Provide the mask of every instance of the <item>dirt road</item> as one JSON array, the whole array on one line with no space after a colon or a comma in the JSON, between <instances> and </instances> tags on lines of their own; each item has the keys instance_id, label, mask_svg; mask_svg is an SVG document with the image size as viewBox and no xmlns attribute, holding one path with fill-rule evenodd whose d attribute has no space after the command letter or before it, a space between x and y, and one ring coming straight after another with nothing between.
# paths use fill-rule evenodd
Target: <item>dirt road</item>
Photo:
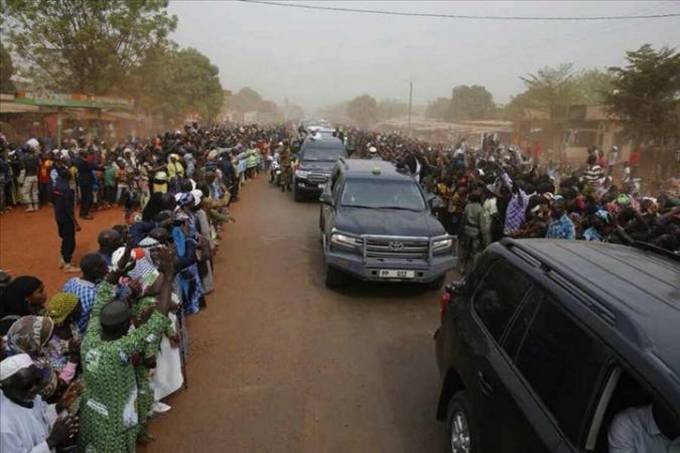
<instances>
[{"instance_id":1,"label":"dirt road","mask_svg":"<svg viewBox=\"0 0 680 453\"><path fill-rule=\"evenodd\" d=\"M46 286L48 297L61 290L65 281L77 274L63 272L58 267L60 255L60 241L52 207L48 205L42 207L38 213L27 213L19 206L11 212L0 216L0 268L8 270L12 276L30 275L39 277ZM97 251L97 236L102 230L124 222L124 214L121 208L112 208L107 210L98 211L94 214L95 220L79 220L83 230L76 234L76 248L72 262L77 267L82 256L87 253Z\"/></svg>"},{"instance_id":2,"label":"dirt road","mask_svg":"<svg viewBox=\"0 0 680 453\"><path fill-rule=\"evenodd\" d=\"M248 183L241 202L233 208L237 223L227 226L216 265L217 292L209 299L209 309L190 319L191 351L188 367L189 389L171 398L172 411L152 422L151 431L158 439L145 451L216 452L441 452L442 428L433 420L439 385L433 351L432 334L439 321L438 293L408 286L383 286L356 284L348 291L336 292L325 289L317 225L319 208L317 203L294 203L291 196L274 189L262 178Z\"/></svg>"}]
</instances>

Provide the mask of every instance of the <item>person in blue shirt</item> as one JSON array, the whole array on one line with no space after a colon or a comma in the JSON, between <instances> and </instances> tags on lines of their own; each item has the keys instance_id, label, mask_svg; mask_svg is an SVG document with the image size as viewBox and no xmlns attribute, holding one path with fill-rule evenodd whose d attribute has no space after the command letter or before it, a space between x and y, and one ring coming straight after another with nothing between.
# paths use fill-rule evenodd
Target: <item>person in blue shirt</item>
<instances>
[{"instance_id":1,"label":"person in blue shirt","mask_svg":"<svg viewBox=\"0 0 680 453\"><path fill-rule=\"evenodd\" d=\"M569 217L565 207L565 199L560 199L555 201L552 208L552 219L548 226L548 229L546 234L546 238L553 239L561 239L574 240L576 237L576 232L574 223Z\"/></svg>"},{"instance_id":2,"label":"person in blue shirt","mask_svg":"<svg viewBox=\"0 0 680 453\"><path fill-rule=\"evenodd\" d=\"M60 260L59 267L68 272L78 272L78 269L71 264L71 262L76 245L76 232L80 230L80 226L77 221L74 214L75 195L69 184L69 180L71 175L68 169L59 162L55 162L56 168L58 173L58 177L53 190L53 198L54 214L58 229L58 233L61 239Z\"/></svg>"}]
</instances>

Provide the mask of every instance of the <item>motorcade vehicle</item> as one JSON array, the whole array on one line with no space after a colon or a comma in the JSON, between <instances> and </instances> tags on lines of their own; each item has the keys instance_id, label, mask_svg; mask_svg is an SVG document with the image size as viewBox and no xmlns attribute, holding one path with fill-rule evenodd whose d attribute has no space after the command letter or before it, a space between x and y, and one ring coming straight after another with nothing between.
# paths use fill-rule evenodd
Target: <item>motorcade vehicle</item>
<instances>
[{"instance_id":1,"label":"motorcade vehicle","mask_svg":"<svg viewBox=\"0 0 680 453\"><path fill-rule=\"evenodd\" d=\"M466 278L446 286L441 303L441 325L435 334L436 356L442 382L436 416L446 423L448 451L469 453L490 452L609 452L608 435L619 414L651 411L661 432L680 446L680 265L678 256L647 246L634 247L597 242L537 239L520 240L504 239L487 247Z\"/></svg>"},{"instance_id":2,"label":"motorcade vehicle","mask_svg":"<svg viewBox=\"0 0 680 453\"><path fill-rule=\"evenodd\" d=\"M347 157L347 152L342 141L332 136L319 139L308 137L304 140L296 156L293 168L293 196L295 201L301 201L311 196L318 197L326 183L339 157Z\"/></svg>"},{"instance_id":3,"label":"motorcade vehicle","mask_svg":"<svg viewBox=\"0 0 680 453\"><path fill-rule=\"evenodd\" d=\"M393 164L384 161L340 158L336 167L321 196L320 228L326 271L326 285L330 287L342 286L350 276L367 281L405 281L422 283L434 288L440 288L447 272L454 268L456 263L455 251L456 238L447 234L443 226L432 214L424 191L415 179L409 175L398 171Z\"/></svg>"}]
</instances>

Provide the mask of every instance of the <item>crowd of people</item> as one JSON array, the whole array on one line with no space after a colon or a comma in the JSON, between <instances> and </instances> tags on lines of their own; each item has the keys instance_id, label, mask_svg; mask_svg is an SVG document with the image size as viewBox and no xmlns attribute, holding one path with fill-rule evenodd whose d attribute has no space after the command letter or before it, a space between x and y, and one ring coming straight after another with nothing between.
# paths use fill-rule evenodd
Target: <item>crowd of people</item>
<instances>
[{"instance_id":1,"label":"crowd of people","mask_svg":"<svg viewBox=\"0 0 680 453\"><path fill-rule=\"evenodd\" d=\"M578 239L629 244L643 242L676 254L680 253L680 177L663 182L661 193L645 194L628 161L621 162L622 172L617 178L613 173L614 162L620 159L618 147L614 147L606 153L594 146L589 149L587 160L579 168L562 165L551 160L540 161L524 153L517 147L502 144L493 134L484 135L479 147L471 147L464 138L455 144L429 143L397 133L382 134L348 128L336 131L335 135L344 140L356 156L389 160L418 178L427 191L438 196L442 203L434 210L449 233L458 235L461 271L465 271L474 260L475 256L491 243L504 237L533 238Z\"/></svg>"},{"instance_id":2,"label":"crowd of people","mask_svg":"<svg viewBox=\"0 0 680 453\"><path fill-rule=\"evenodd\" d=\"M295 146L292 128L224 125L205 128L193 123L180 130L140 140L134 138L113 146L78 136L54 150L34 138L17 147L0 136L0 209L23 204L29 213L51 203L61 244L59 267L82 275L68 279L61 291L49 298L38 276L10 276L0 270L0 404L0 444L3 452L40 451L69 448L85 451L134 451L136 443L153 440L145 428L150 417L171 409L161 400L181 388L187 379L184 370L189 342L185 318L206 308L206 295L215 289L213 262L224 224L230 221L229 205L237 200L243 184L277 158L288 176ZM680 200L676 185L654 197L644 194L630 173L615 179L597 149L592 150L582 168L570 170L526 157L517 147L504 145L488 135L476 149L463 140L453 145L433 144L400 135L338 128L335 133L357 157L388 160L410 174L442 202L433 208L448 231L459 236L461 271L466 272L479 252L502 237L576 239L632 244L640 241L675 254L680 253ZM100 232L97 249L83 255L77 267L73 261L79 222L92 219L95 211L115 205L124 207L124 221Z\"/></svg>"},{"instance_id":3,"label":"crowd of people","mask_svg":"<svg viewBox=\"0 0 680 453\"><path fill-rule=\"evenodd\" d=\"M39 277L27 275L13 277L0 270L0 452L92 451L133 452L137 443L153 440L146 428L149 418L170 409L162 400L186 384L185 364L189 345L186 318L206 308L206 295L214 290L213 262L224 225L232 219L229 210L247 179L256 177L271 149L290 139L286 127L222 126L204 128L192 123L186 129L114 146L78 137L58 149L50 149L34 138L17 147L2 139L2 195L16 204L23 202L27 212L37 211L43 203L51 203L61 241L60 268L82 273L67 280L61 291L49 298ZM79 221L92 219L94 209L116 204L124 207L124 221L98 233L98 248L82 255L78 268L72 264Z\"/></svg>"}]
</instances>

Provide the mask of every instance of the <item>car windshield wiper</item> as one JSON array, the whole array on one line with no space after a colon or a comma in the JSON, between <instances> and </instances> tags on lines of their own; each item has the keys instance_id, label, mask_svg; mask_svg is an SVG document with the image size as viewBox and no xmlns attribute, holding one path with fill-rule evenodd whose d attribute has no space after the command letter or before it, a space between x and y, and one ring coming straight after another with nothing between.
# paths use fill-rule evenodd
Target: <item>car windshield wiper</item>
<instances>
[{"instance_id":1,"label":"car windshield wiper","mask_svg":"<svg viewBox=\"0 0 680 453\"><path fill-rule=\"evenodd\" d=\"M419 212L423 211L423 209L411 208L399 206L382 206L378 208L381 209L386 209L399 210L403 210L415 212Z\"/></svg>"},{"instance_id":2,"label":"car windshield wiper","mask_svg":"<svg viewBox=\"0 0 680 453\"><path fill-rule=\"evenodd\" d=\"M357 208L372 209L376 209L376 207L374 206L363 205L351 204L343 204L340 206L350 208Z\"/></svg>"}]
</instances>

